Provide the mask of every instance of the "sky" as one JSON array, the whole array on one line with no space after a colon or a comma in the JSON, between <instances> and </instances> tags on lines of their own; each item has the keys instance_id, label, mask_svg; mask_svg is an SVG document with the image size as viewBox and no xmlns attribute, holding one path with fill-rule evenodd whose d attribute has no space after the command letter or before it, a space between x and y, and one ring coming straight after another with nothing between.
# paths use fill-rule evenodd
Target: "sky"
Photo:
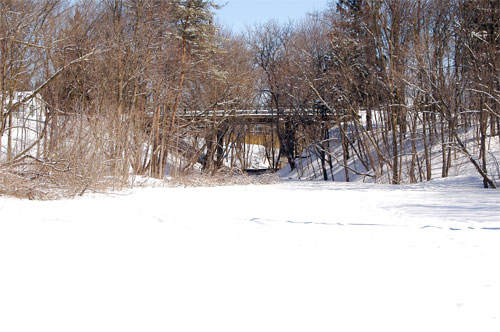
<instances>
[{"instance_id":1,"label":"sky","mask_svg":"<svg viewBox=\"0 0 500 332\"><path fill-rule=\"evenodd\" d=\"M329 0L215 0L220 5L227 3L222 9L218 10L217 19L226 27L231 28L236 32L244 32L246 25L252 26L256 23L262 23L272 19L276 19L282 22L286 22L289 18L294 19L299 19L305 16L306 13L325 9Z\"/></svg>"}]
</instances>

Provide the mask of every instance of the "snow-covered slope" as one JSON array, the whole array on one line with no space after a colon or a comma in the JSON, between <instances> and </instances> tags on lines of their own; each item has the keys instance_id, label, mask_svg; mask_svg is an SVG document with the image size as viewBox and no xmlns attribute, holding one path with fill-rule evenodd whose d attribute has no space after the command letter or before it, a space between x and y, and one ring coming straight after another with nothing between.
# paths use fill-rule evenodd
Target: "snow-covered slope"
<instances>
[{"instance_id":1,"label":"snow-covered slope","mask_svg":"<svg viewBox=\"0 0 500 332\"><path fill-rule=\"evenodd\" d=\"M127 193L87 196L78 199L40 202L0 197L0 332L39 332L216 331L220 332L333 331L465 331L498 332L500 327L500 268L498 264L500 245L500 196L498 191L481 189L477 178L460 177L433 181L419 185L397 186L358 183L290 182L275 185L198 188L139 188Z\"/></svg>"},{"instance_id":2,"label":"snow-covered slope","mask_svg":"<svg viewBox=\"0 0 500 332\"><path fill-rule=\"evenodd\" d=\"M280 176L287 179L318 180L324 179L318 150L312 146L303 151L300 158L296 159L297 168L293 171L288 164L277 172ZM382 168L384 174L375 179L373 170L367 169L350 147L350 157L347 164L349 171L349 178L350 182L381 183L391 183L392 172L387 165ZM343 152L339 129L333 128L330 132L330 146L333 168L327 167L328 179L340 182L346 181L345 169L343 163ZM459 176L477 176L478 172L471 163L468 156L461 151L455 143L450 143L451 151L451 165L448 176L452 177ZM488 137L486 143L488 172L493 181L500 187L500 136ZM430 149L432 179L438 179L442 177L442 169L443 161L442 146L440 142L434 141ZM474 129L460 133L461 138L465 143L473 158L481 165L479 144ZM404 150L399 152L403 155L401 159L402 163L401 172L402 183L410 183L409 169L412 151L409 134L407 137ZM422 171L415 170L417 181L421 182L425 181L424 147L420 139L416 146L416 151ZM386 151L386 159L392 160L391 152ZM384 151L382 142L378 142L380 148ZM372 155L375 159L377 154L372 150ZM351 132L349 132L351 139L355 141Z\"/></svg>"}]
</instances>

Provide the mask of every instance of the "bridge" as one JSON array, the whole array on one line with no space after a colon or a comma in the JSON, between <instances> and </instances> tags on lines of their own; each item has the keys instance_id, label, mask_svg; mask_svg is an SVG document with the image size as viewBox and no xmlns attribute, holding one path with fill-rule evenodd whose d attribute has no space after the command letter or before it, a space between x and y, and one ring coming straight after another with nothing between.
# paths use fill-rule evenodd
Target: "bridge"
<instances>
[{"instance_id":1,"label":"bridge","mask_svg":"<svg viewBox=\"0 0 500 332\"><path fill-rule=\"evenodd\" d=\"M327 110L292 110L288 109L282 110L262 110L256 109L254 110L218 110L196 111L189 111L185 110L177 113L177 117L190 121L211 119L218 120L230 120L234 122L257 123L265 124L268 123L274 123L277 121L288 121L292 119L295 119L303 121L309 121L318 119L330 121L335 120L339 115Z\"/></svg>"},{"instance_id":2,"label":"bridge","mask_svg":"<svg viewBox=\"0 0 500 332\"><path fill-rule=\"evenodd\" d=\"M205 142L203 149L207 151L201 154L206 163L214 163L216 168L221 166L224 158L231 153L231 149L241 148L243 144L258 144L266 147L266 155L272 156L271 167L278 168L284 163L289 162L299 155L307 142L303 138L306 134L307 128L314 124L320 126L320 135L328 131L327 128L331 128L334 123L343 122L353 118L340 111L332 112L323 107L317 109L295 110L286 109L278 110L255 109L251 110L213 110L197 111L181 110L176 115L177 119L187 127L193 126L200 129L197 138L203 138Z\"/></svg>"}]
</instances>

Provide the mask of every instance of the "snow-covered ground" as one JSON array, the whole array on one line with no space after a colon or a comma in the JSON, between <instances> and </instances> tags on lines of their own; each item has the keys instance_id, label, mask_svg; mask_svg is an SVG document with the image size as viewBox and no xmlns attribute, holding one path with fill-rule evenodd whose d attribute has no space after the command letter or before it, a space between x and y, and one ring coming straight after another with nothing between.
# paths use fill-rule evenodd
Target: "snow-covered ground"
<instances>
[{"instance_id":1,"label":"snow-covered ground","mask_svg":"<svg viewBox=\"0 0 500 332\"><path fill-rule=\"evenodd\" d=\"M8 154L9 138L10 137L11 155L15 156L24 150L38 140L42 134L46 115L45 103L38 93L30 100L21 104L12 114L11 118L7 122L7 128L4 133L0 137L0 161ZM23 98L29 97L32 93L31 91L24 92L16 92L11 104L15 104L22 101ZM41 143L33 147L32 154L36 155L41 152ZM0 105L0 111L5 110L10 103L10 99L8 96L5 105Z\"/></svg>"},{"instance_id":2,"label":"snow-covered ground","mask_svg":"<svg viewBox=\"0 0 500 332\"><path fill-rule=\"evenodd\" d=\"M266 169L270 167L269 161L267 160L266 155L265 147L263 145L253 144L245 144L244 152L244 156L241 156L246 160L244 161L237 157L239 156L229 153L228 153L224 159L225 166L232 167L234 166L243 168L252 169Z\"/></svg>"},{"instance_id":3,"label":"snow-covered ground","mask_svg":"<svg viewBox=\"0 0 500 332\"><path fill-rule=\"evenodd\" d=\"M481 189L480 179L464 177L438 180L419 185L397 186L355 183L309 182L286 182L276 185L199 188L141 188L126 192L50 202L29 201L0 197L0 331L102 332L119 331L227 331L272 332L308 331L440 331L500 331L500 191Z\"/></svg>"}]
</instances>

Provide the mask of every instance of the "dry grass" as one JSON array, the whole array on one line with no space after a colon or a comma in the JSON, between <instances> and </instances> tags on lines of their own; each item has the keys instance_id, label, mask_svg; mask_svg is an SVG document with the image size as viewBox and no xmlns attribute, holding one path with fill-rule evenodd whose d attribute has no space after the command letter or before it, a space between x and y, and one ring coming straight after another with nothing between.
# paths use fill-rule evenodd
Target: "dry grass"
<instances>
[{"instance_id":1,"label":"dry grass","mask_svg":"<svg viewBox=\"0 0 500 332\"><path fill-rule=\"evenodd\" d=\"M30 174L24 174L16 171L8 170L4 170L0 172L0 195L33 200L48 200L59 199L71 196L76 196L72 193L76 190L63 185L53 178L45 176L33 176Z\"/></svg>"},{"instance_id":2,"label":"dry grass","mask_svg":"<svg viewBox=\"0 0 500 332\"><path fill-rule=\"evenodd\" d=\"M249 175L238 169L232 169L224 167L213 174L209 174L198 171L192 171L177 177L173 179L170 183L173 186L204 187L218 186L241 185L258 184L258 185L278 183L281 182L279 176L274 173L268 173L261 175Z\"/></svg>"},{"instance_id":3,"label":"dry grass","mask_svg":"<svg viewBox=\"0 0 500 332\"><path fill-rule=\"evenodd\" d=\"M33 200L54 200L78 197L90 193L103 193L133 187L147 187L152 185L150 180L131 182L129 178L106 176L108 177L85 177L77 176L71 171L64 172L44 169L43 167L32 167L26 168L14 168L0 170L0 196L5 196ZM274 172L261 175L248 175L239 170L224 168L212 175L196 171L192 171L165 182L158 180L154 183L160 182L166 186L179 187L204 187L238 185L260 185L278 183L282 180Z\"/></svg>"},{"instance_id":4,"label":"dry grass","mask_svg":"<svg viewBox=\"0 0 500 332\"><path fill-rule=\"evenodd\" d=\"M52 166L32 165L27 166L25 165L18 165L15 167L5 168L0 170L0 196L9 196L23 199L38 200L53 200L67 198L72 198L86 194L84 193L106 192L113 189L121 189L127 185L127 179L119 178L87 176L83 176L73 169L59 170L55 170Z\"/></svg>"}]
</instances>

